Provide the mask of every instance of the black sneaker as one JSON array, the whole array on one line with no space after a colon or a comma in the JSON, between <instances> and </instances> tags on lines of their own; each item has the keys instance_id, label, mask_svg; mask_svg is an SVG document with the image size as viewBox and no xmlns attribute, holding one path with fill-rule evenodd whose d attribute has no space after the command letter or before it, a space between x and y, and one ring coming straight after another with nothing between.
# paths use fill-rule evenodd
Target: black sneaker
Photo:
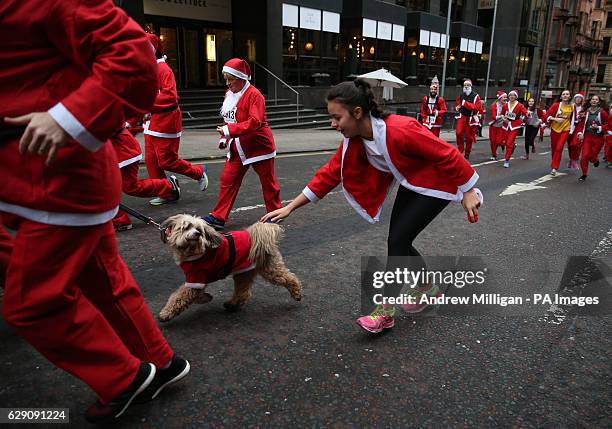
<instances>
[{"instance_id":1,"label":"black sneaker","mask_svg":"<svg viewBox=\"0 0 612 429\"><path fill-rule=\"evenodd\" d=\"M596 160L593 164L593 165L596 169L600 164L599 160Z\"/></svg>"},{"instance_id":2,"label":"black sneaker","mask_svg":"<svg viewBox=\"0 0 612 429\"><path fill-rule=\"evenodd\" d=\"M153 382L156 372L154 364L142 362L138 372L134 380L127 389L108 404L103 404L98 400L88 408L85 414L86 420L90 423L99 423L112 420L120 417L136 397L144 391Z\"/></svg>"},{"instance_id":3,"label":"black sneaker","mask_svg":"<svg viewBox=\"0 0 612 429\"><path fill-rule=\"evenodd\" d=\"M170 183L172 186L173 192L173 196L171 201L176 201L180 198L181 192L181 191L178 179L177 180L176 176L172 175L167 179Z\"/></svg>"},{"instance_id":4,"label":"black sneaker","mask_svg":"<svg viewBox=\"0 0 612 429\"><path fill-rule=\"evenodd\" d=\"M158 369L154 378L150 385L135 399L135 403L139 404L149 402L157 397L165 387L182 379L190 372L190 365L188 361L180 357L175 355L172 359L170 366L165 369Z\"/></svg>"},{"instance_id":5,"label":"black sneaker","mask_svg":"<svg viewBox=\"0 0 612 429\"><path fill-rule=\"evenodd\" d=\"M577 180L581 181L585 181L587 179L587 175L583 175Z\"/></svg>"},{"instance_id":6,"label":"black sneaker","mask_svg":"<svg viewBox=\"0 0 612 429\"><path fill-rule=\"evenodd\" d=\"M210 214L202 218L202 221L203 220L209 225L218 231L222 231L224 229L225 223L224 221L218 219Z\"/></svg>"}]
</instances>

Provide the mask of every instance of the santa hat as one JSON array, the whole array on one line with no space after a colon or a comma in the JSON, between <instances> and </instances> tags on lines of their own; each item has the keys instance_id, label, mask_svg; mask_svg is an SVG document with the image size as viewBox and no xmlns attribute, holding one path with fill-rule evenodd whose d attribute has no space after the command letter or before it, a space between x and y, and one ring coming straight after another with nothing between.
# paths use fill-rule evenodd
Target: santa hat
<instances>
[{"instance_id":1,"label":"santa hat","mask_svg":"<svg viewBox=\"0 0 612 429\"><path fill-rule=\"evenodd\" d=\"M502 97L507 96L506 92L499 90L501 91L497 91L497 99L501 99Z\"/></svg>"},{"instance_id":2,"label":"santa hat","mask_svg":"<svg viewBox=\"0 0 612 429\"><path fill-rule=\"evenodd\" d=\"M155 51L161 53L159 54L163 54L163 47L162 43L160 39L157 35L149 33L145 33L147 34L147 38L148 40L155 50Z\"/></svg>"},{"instance_id":3,"label":"santa hat","mask_svg":"<svg viewBox=\"0 0 612 429\"><path fill-rule=\"evenodd\" d=\"M508 96L510 96L510 95L514 94L515 97L518 98L518 91L516 90L512 90L508 92Z\"/></svg>"},{"instance_id":4,"label":"santa hat","mask_svg":"<svg viewBox=\"0 0 612 429\"><path fill-rule=\"evenodd\" d=\"M465 79L463 85L466 86L464 85L469 84L471 87L472 85L472 81L469 79Z\"/></svg>"},{"instance_id":5,"label":"santa hat","mask_svg":"<svg viewBox=\"0 0 612 429\"><path fill-rule=\"evenodd\" d=\"M581 98L585 99L585 95L584 92L577 92L574 96L573 98L576 99L576 97L583 97Z\"/></svg>"},{"instance_id":6,"label":"santa hat","mask_svg":"<svg viewBox=\"0 0 612 429\"><path fill-rule=\"evenodd\" d=\"M227 73L241 79L246 80L251 80L251 73L250 68L248 64L245 60L238 58L232 58L225 63L223 67L222 72Z\"/></svg>"}]
</instances>

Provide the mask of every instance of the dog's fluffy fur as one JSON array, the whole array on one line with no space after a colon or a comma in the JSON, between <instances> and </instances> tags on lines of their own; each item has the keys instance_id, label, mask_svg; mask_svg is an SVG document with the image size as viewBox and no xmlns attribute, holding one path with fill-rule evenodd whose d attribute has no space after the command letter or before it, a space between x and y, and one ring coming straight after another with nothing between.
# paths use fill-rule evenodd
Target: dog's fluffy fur
<instances>
[{"instance_id":1,"label":"dog's fluffy fur","mask_svg":"<svg viewBox=\"0 0 612 429\"><path fill-rule=\"evenodd\" d=\"M224 303L226 309L232 311L239 310L251 298L251 288L257 274L272 284L284 287L288 290L292 298L298 301L302 298L302 286L299 280L285 265L278 248L278 243L282 234L282 229L278 224L264 223L256 223L247 228L251 241L251 247L249 253L249 258L255 265L255 269L233 275L234 283L234 293L230 300ZM190 257L201 255L219 246L223 239L221 235L200 218L184 214L169 217L161 226L166 228L165 241L172 249L176 263L180 264ZM204 289L195 289L187 287L184 283L171 295L159 315L160 321L168 321L180 314L193 303L206 303L213 299Z\"/></svg>"}]
</instances>

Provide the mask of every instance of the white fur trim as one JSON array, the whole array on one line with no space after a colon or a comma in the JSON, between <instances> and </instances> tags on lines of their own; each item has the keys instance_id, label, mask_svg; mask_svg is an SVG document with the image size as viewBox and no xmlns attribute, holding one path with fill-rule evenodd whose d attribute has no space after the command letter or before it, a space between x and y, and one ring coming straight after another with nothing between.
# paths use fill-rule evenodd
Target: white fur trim
<instances>
[{"instance_id":1,"label":"white fur trim","mask_svg":"<svg viewBox=\"0 0 612 429\"><path fill-rule=\"evenodd\" d=\"M176 138L181 137L182 133L182 131L177 133L165 133L153 131L149 130L148 127L143 131L143 134L151 135L156 137L163 138Z\"/></svg>"},{"instance_id":2,"label":"white fur trim","mask_svg":"<svg viewBox=\"0 0 612 429\"><path fill-rule=\"evenodd\" d=\"M266 154L250 158L246 158L246 156L242 148L239 137L237 137L232 140L235 144L242 163L244 165L248 165L260 161L276 157L276 151Z\"/></svg>"},{"instance_id":3,"label":"white fur trim","mask_svg":"<svg viewBox=\"0 0 612 429\"><path fill-rule=\"evenodd\" d=\"M87 130L65 106L60 102L47 111L59 125L75 140L91 152L97 151L105 142L98 139Z\"/></svg>"},{"instance_id":4,"label":"white fur trim","mask_svg":"<svg viewBox=\"0 0 612 429\"><path fill-rule=\"evenodd\" d=\"M475 171L471 178L464 184L460 186L459 185L459 190L463 192L466 192L474 187L479 178L479 176L476 171Z\"/></svg>"},{"instance_id":5,"label":"white fur trim","mask_svg":"<svg viewBox=\"0 0 612 429\"><path fill-rule=\"evenodd\" d=\"M128 165L138 162L143 159L142 154L140 154L136 156L126 160L119 162L118 165L120 169Z\"/></svg>"},{"instance_id":6,"label":"white fur trim","mask_svg":"<svg viewBox=\"0 0 612 429\"><path fill-rule=\"evenodd\" d=\"M256 264L254 263L250 265L250 266L243 269L238 270L234 271L231 272L231 275L235 275L240 274L245 272L250 271L256 268Z\"/></svg>"},{"instance_id":7,"label":"white fur trim","mask_svg":"<svg viewBox=\"0 0 612 429\"><path fill-rule=\"evenodd\" d=\"M101 213L73 213L51 212L40 210L30 208L11 204L0 201L0 211L11 213L36 222L50 225L73 226L88 226L104 224L114 218L118 211L118 206L112 209Z\"/></svg>"},{"instance_id":8,"label":"white fur trim","mask_svg":"<svg viewBox=\"0 0 612 429\"><path fill-rule=\"evenodd\" d=\"M244 80L250 80L250 76L248 76L245 74L233 68L227 66L223 66L222 72L225 72Z\"/></svg>"},{"instance_id":9,"label":"white fur trim","mask_svg":"<svg viewBox=\"0 0 612 429\"><path fill-rule=\"evenodd\" d=\"M302 192L307 199L311 202L314 203L316 203L321 199L316 196L316 195L307 185L302 191Z\"/></svg>"},{"instance_id":10,"label":"white fur trim","mask_svg":"<svg viewBox=\"0 0 612 429\"><path fill-rule=\"evenodd\" d=\"M185 282L185 286L188 288L195 289L201 289L201 290L205 289L206 285L207 284L201 283L191 283Z\"/></svg>"},{"instance_id":11,"label":"white fur trim","mask_svg":"<svg viewBox=\"0 0 612 429\"><path fill-rule=\"evenodd\" d=\"M228 138L230 137L229 130L229 129L227 125L224 125L222 128L222 130L224 134L225 137Z\"/></svg>"}]
</instances>

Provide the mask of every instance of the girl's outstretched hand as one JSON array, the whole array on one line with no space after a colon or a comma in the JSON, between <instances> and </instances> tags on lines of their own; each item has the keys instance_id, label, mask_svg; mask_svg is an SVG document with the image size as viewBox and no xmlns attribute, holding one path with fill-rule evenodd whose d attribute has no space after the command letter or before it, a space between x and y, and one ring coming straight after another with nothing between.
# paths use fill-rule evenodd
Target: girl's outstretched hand
<instances>
[{"instance_id":1,"label":"girl's outstretched hand","mask_svg":"<svg viewBox=\"0 0 612 429\"><path fill-rule=\"evenodd\" d=\"M292 210L292 209L287 206L281 208L268 213L261 218L259 222L269 222L267 221L277 222L287 217L291 214Z\"/></svg>"}]
</instances>

